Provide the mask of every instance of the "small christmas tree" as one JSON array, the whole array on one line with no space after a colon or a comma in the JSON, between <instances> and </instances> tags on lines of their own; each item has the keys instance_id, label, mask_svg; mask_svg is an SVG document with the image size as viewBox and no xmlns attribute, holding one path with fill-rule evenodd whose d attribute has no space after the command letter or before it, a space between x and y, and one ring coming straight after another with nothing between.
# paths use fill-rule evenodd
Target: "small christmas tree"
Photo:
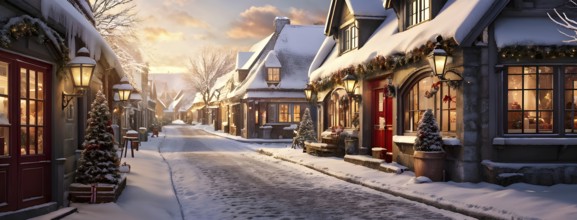
<instances>
[{"instance_id":1,"label":"small christmas tree","mask_svg":"<svg viewBox=\"0 0 577 220\"><path fill-rule=\"evenodd\" d=\"M85 184L98 183L107 183L114 184L118 183L120 178L119 169L119 160L113 141L113 136L111 127L110 114L106 99L103 93L99 91L96 96L96 98L92 104L87 122L88 126L86 130L85 140L82 145L84 149L79 160L79 165L76 171L76 182Z\"/></svg>"},{"instance_id":2,"label":"small christmas tree","mask_svg":"<svg viewBox=\"0 0 577 220\"><path fill-rule=\"evenodd\" d=\"M418 128L417 137L415 141L414 148L415 151L443 151L442 146L443 142L439 132L439 127L435 119L431 109L427 109L424 113L422 117L419 122Z\"/></svg>"},{"instance_id":3,"label":"small christmas tree","mask_svg":"<svg viewBox=\"0 0 577 220\"><path fill-rule=\"evenodd\" d=\"M298 127L295 138L295 142L292 147L294 148L299 147L303 147L305 141L316 141L316 133L314 129L314 125L311 117L309 108L306 108L302 119L299 126Z\"/></svg>"}]
</instances>

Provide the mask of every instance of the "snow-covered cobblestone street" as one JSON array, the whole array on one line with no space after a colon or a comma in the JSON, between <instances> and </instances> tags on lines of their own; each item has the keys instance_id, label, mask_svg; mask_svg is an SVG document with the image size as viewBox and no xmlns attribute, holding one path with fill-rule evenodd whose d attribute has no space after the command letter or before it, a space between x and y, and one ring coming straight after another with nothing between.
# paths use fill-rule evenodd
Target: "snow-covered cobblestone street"
<instances>
[{"instance_id":1,"label":"snow-covered cobblestone street","mask_svg":"<svg viewBox=\"0 0 577 220\"><path fill-rule=\"evenodd\" d=\"M379 192L331 177L301 166L258 154L246 144L236 142L189 127L181 126L164 128L167 137L160 148L162 154L170 164L173 172L173 177L186 219L354 219L387 219L394 218L417 219L432 219L465 218L463 216L434 208Z\"/></svg>"}]
</instances>

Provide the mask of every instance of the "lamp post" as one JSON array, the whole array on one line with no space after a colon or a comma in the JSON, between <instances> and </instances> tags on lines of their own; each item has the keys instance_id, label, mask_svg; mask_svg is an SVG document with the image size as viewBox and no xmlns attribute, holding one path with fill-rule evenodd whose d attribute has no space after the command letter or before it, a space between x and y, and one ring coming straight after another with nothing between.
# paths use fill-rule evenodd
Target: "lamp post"
<instances>
[{"instance_id":1,"label":"lamp post","mask_svg":"<svg viewBox=\"0 0 577 220\"><path fill-rule=\"evenodd\" d=\"M79 49L75 57L67 64L66 68L69 73L73 83L73 88L75 89L75 93L69 94L63 91L61 96L62 98L62 109L66 108L74 97L80 97L84 95L85 90L89 88L93 73L96 65L96 61L89 57L89 52L87 48L83 47L84 48Z\"/></svg>"},{"instance_id":2,"label":"lamp post","mask_svg":"<svg viewBox=\"0 0 577 220\"><path fill-rule=\"evenodd\" d=\"M122 122L123 120L122 116L124 113L124 108L123 104L130 99L130 95L134 89L130 84L127 77L125 76L120 80L120 84L116 84L112 86L114 91L118 96L118 101L120 104L119 116L120 120L120 127L123 131L125 128L121 125L126 124Z\"/></svg>"}]
</instances>

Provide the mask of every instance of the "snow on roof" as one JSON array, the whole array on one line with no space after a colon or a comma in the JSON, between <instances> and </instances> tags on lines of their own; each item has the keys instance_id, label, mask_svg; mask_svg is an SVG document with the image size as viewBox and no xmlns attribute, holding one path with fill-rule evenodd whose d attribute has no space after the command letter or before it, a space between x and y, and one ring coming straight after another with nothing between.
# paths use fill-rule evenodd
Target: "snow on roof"
<instances>
[{"instance_id":1,"label":"snow on roof","mask_svg":"<svg viewBox=\"0 0 577 220\"><path fill-rule=\"evenodd\" d=\"M201 93L200 92L197 92L196 91L195 96L192 102L194 104L196 104L204 102L203 99L203 97Z\"/></svg>"},{"instance_id":2,"label":"snow on roof","mask_svg":"<svg viewBox=\"0 0 577 220\"><path fill-rule=\"evenodd\" d=\"M240 69L246 70L250 69L251 65L256 61L260 54L260 53L268 43L272 37L274 35L272 34L253 45L249 50L252 54L250 57L244 64Z\"/></svg>"},{"instance_id":3,"label":"snow on roof","mask_svg":"<svg viewBox=\"0 0 577 220\"><path fill-rule=\"evenodd\" d=\"M240 68L250 59L254 52L238 52L237 54L236 65L236 69L238 69Z\"/></svg>"},{"instance_id":4,"label":"snow on roof","mask_svg":"<svg viewBox=\"0 0 577 220\"><path fill-rule=\"evenodd\" d=\"M265 58L264 66L270 68L281 68L282 66L274 50L270 50Z\"/></svg>"},{"instance_id":5,"label":"snow on roof","mask_svg":"<svg viewBox=\"0 0 577 220\"><path fill-rule=\"evenodd\" d=\"M430 41L435 41L436 36L440 35L445 39L454 38L457 43L461 43L479 21L487 12L496 0L448 0L437 16L431 20L422 23L402 32L398 32L398 19L393 9L386 9L386 18L381 25L362 48L348 52L339 56L338 52L331 43L323 44L323 48L319 49L319 54L332 50L328 56L316 56L314 63L318 63L324 60L323 65L316 69L310 69L310 81L329 76L338 70L353 65L361 64L370 60L379 55L386 56L401 52L402 53L408 52ZM382 4L379 8L383 9Z\"/></svg>"},{"instance_id":6,"label":"snow on roof","mask_svg":"<svg viewBox=\"0 0 577 220\"><path fill-rule=\"evenodd\" d=\"M351 13L357 17L362 16L381 17L385 15L385 11L383 7L383 0L346 0L346 4L351 12Z\"/></svg>"},{"instance_id":7,"label":"snow on roof","mask_svg":"<svg viewBox=\"0 0 577 220\"><path fill-rule=\"evenodd\" d=\"M157 100L161 105L163 109L167 107L166 105L162 100L158 99ZM119 94L115 93L115 101L117 99L117 95Z\"/></svg>"},{"instance_id":8,"label":"snow on roof","mask_svg":"<svg viewBox=\"0 0 577 220\"><path fill-rule=\"evenodd\" d=\"M66 36L70 52L69 56L74 58L77 48L74 38L79 37L90 51L90 56L99 61L103 55L109 65L116 68L116 71L123 75L122 69L117 57L109 45L91 23L70 3L66 0L51 0L49 1L41 1L41 11L44 18L48 19L52 19L62 24L66 29Z\"/></svg>"},{"instance_id":9,"label":"snow on roof","mask_svg":"<svg viewBox=\"0 0 577 220\"><path fill-rule=\"evenodd\" d=\"M495 38L497 46L501 48L506 46L517 45L565 45L572 44L564 41L569 40L569 38L560 33L559 30L560 26L556 25L547 17L530 17L532 18L523 17L521 18L501 18L495 21Z\"/></svg>"},{"instance_id":10,"label":"snow on roof","mask_svg":"<svg viewBox=\"0 0 577 220\"><path fill-rule=\"evenodd\" d=\"M130 100L138 101L142 100L142 97L140 93L136 92L132 92L130 95L130 99L129 97Z\"/></svg>"},{"instance_id":11,"label":"snow on roof","mask_svg":"<svg viewBox=\"0 0 577 220\"><path fill-rule=\"evenodd\" d=\"M308 79L307 74L311 63L314 57L325 37L323 33L323 26L317 25L285 25L279 35L275 43L273 50L282 66L281 71L281 79L277 88L286 89L304 89ZM266 71L265 63L266 59L261 56L256 64L250 71L245 81L233 91L226 96L229 98L243 94L249 89L262 89L269 88L267 84L265 75Z\"/></svg>"},{"instance_id":12,"label":"snow on roof","mask_svg":"<svg viewBox=\"0 0 577 220\"><path fill-rule=\"evenodd\" d=\"M177 98L173 101L172 101L165 111L166 112L174 112L177 105L181 102L183 97L184 97L182 94L181 96L177 96Z\"/></svg>"}]
</instances>

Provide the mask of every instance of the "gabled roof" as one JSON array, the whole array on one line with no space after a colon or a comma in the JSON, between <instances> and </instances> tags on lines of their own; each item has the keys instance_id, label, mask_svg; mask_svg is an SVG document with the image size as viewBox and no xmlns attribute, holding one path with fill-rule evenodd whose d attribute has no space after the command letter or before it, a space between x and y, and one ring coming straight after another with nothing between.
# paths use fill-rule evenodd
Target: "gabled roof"
<instances>
[{"instance_id":1,"label":"gabled roof","mask_svg":"<svg viewBox=\"0 0 577 220\"><path fill-rule=\"evenodd\" d=\"M229 98L240 96L247 97L251 97L250 90L256 91L265 89L274 90L282 89L295 90L291 92L298 93L298 97L304 97L302 90L305 86L308 78L307 73L314 56L318 50L324 39L324 35L322 33L323 27L318 25L285 25L279 35L272 49L268 52L266 58L264 55L259 57L255 65L250 71L245 81L227 96ZM281 77L280 84L275 88L269 88L266 82L265 71L267 61L272 61L274 55L277 59L281 67ZM284 97L280 92L275 93L269 92L267 97ZM273 61L268 64L273 64L276 60Z\"/></svg>"},{"instance_id":2,"label":"gabled roof","mask_svg":"<svg viewBox=\"0 0 577 220\"><path fill-rule=\"evenodd\" d=\"M352 14L355 19L384 19L385 14L385 10L383 6L383 0L332 0L330 6L325 24L325 29L324 31L325 35L330 36L336 31L334 27L336 27L340 24L342 16L341 14L345 8Z\"/></svg>"},{"instance_id":3,"label":"gabled roof","mask_svg":"<svg viewBox=\"0 0 577 220\"><path fill-rule=\"evenodd\" d=\"M364 63L374 58L379 55L386 56L392 55L398 53L406 53L423 45L430 41L434 41L439 34L445 39L449 39L454 38L458 44L471 43L472 36L478 36L477 31L482 31L489 23L506 5L507 1L493 0L448 0L438 15L431 20L422 23L402 32L398 32L398 19L393 9L386 9L386 18L377 29L364 46L356 50L350 51L339 56L338 51L330 40L327 40L315 58L314 64L323 63L317 68L310 68L310 80L312 81L329 76L338 70L347 67Z\"/></svg>"},{"instance_id":4,"label":"gabled roof","mask_svg":"<svg viewBox=\"0 0 577 220\"><path fill-rule=\"evenodd\" d=\"M272 51L269 51L266 57L264 63L265 67L272 68L278 68L282 67L282 66L277 56L275 51L274 50L270 50Z\"/></svg>"},{"instance_id":5,"label":"gabled roof","mask_svg":"<svg viewBox=\"0 0 577 220\"><path fill-rule=\"evenodd\" d=\"M238 52L237 55L236 64L235 69L239 69L250 59L254 52Z\"/></svg>"},{"instance_id":6,"label":"gabled roof","mask_svg":"<svg viewBox=\"0 0 577 220\"><path fill-rule=\"evenodd\" d=\"M240 69L245 70L249 70L261 54L264 48L272 38L273 34L271 34L257 43L252 46L249 50L249 52L252 52L252 55L250 57L244 64Z\"/></svg>"}]
</instances>

